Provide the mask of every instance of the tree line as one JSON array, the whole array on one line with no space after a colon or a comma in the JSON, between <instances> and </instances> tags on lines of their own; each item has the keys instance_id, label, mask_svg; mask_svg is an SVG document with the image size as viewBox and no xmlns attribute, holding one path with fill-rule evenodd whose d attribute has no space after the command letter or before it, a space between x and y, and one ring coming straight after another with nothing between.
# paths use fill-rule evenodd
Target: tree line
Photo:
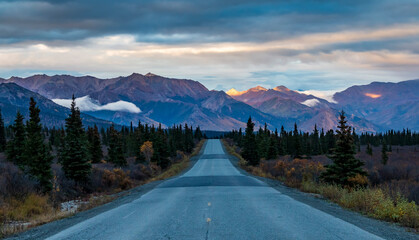
<instances>
[{"instance_id":1,"label":"tree line","mask_svg":"<svg viewBox=\"0 0 419 240\"><path fill-rule=\"evenodd\" d=\"M377 146L381 144L382 148L381 152L382 162L385 166L388 160L387 152L391 152L391 145L414 145L419 144L418 139L419 134L409 130L397 131L391 130L384 133L371 134L367 133L356 134L355 130L347 124L345 113L342 111L339 117L339 123L336 131L330 130L326 132L322 129L319 131L315 124L313 132L303 132L298 130L297 124L294 125L294 130L287 132L282 126L280 131L270 131L265 123L264 129L260 127L258 131L253 130L255 125L249 117L244 134L241 129L232 131L224 135L224 137L233 139L234 143L241 149L240 153L249 166L259 166L261 159L270 160L277 159L278 156L290 155L294 158L308 158L313 155L327 154L333 163L326 166L326 170L321 177L324 181L342 185L355 185L366 182L366 173L363 169L363 162L355 157L356 152L361 150L360 145L367 145L366 152L372 156L372 145Z\"/></svg>"},{"instance_id":2,"label":"tree line","mask_svg":"<svg viewBox=\"0 0 419 240\"><path fill-rule=\"evenodd\" d=\"M74 181L75 185L87 183L91 176L92 164L104 162L113 163L117 168L127 166L127 157L134 157L136 162L147 164L152 162L162 169L169 167L171 163L170 158L176 156L177 152L191 153L197 141L205 137L199 127L194 130L191 125L175 125L167 129L162 128L161 123L157 126L139 123L135 128L131 123L130 127L117 127L113 125L107 128L100 129L96 126L84 128L79 110L73 97L70 113L65 121L65 127L58 129L54 128L50 129L43 127L39 116L40 110L33 98L30 99L29 114L29 119L25 122L24 116L18 111L14 123L6 128L0 111L0 152L5 152L8 161L12 162L38 182L41 190L46 193L52 189L53 172L50 167L55 157L62 168L67 178ZM107 153L105 157L104 148Z\"/></svg>"},{"instance_id":3,"label":"tree line","mask_svg":"<svg viewBox=\"0 0 419 240\"><path fill-rule=\"evenodd\" d=\"M245 136L251 132L255 135L254 140L255 152L251 154L258 157L255 158L274 159L280 156L290 155L294 158L308 157L318 155L331 154L336 147L338 137L332 129L325 132L323 128L319 130L315 124L313 132L301 132L295 122L293 131L286 131L282 125L279 132L277 128L273 131L268 129L267 124L265 124L264 128L260 127L256 132L250 117L245 132L241 129L232 131L223 135L224 137L233 139L238 147L243 147ZM367 153L372 155L372 146L376 147L381 145L384 151L392 151L392 146L407 146L419 144L419 133L413 132L409 129L405 129L401 131L390 130L383 133L365 133L357 134L355 129L351 128L351 134L353 139L354 147L358 153L361 151L360 145L367 145Z\"/></svg>"}]
</instances>

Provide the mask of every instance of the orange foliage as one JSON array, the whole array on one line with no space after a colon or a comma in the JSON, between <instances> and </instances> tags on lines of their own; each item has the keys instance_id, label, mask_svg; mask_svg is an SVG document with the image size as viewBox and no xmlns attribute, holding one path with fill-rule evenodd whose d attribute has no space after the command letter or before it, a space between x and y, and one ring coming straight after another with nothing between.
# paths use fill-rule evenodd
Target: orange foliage
<instances>
[{"instance_id":1,"label":"orange foliage","mask_svg":"<svg viewBox=\"0 0 419 240\"><path fill-rule=\"evenodd\" d=\"M323 164L305 159L294 159L290 161L277 160L273 168L275 170L270 172L277 178L286 178L285 181L287 185L294 186L298 186L304 181L316 181L320 175L324 168Z\"/></svg>"},{"instance_id":2,"label":"orange foliage","mask_svg":"<svg viewBox=\"0 0 419 240\"><path fill-rule=\"evenodd\" d=\"M106 170L105 169L102 178L102 183L108 187L112 187L114 186L119 188L123 190L127 189L131 187L133 183L132 182L128 175L129 175L129 171L125 172L121 169L113 169L113 171Z\"/></svg>"}]
</instances>

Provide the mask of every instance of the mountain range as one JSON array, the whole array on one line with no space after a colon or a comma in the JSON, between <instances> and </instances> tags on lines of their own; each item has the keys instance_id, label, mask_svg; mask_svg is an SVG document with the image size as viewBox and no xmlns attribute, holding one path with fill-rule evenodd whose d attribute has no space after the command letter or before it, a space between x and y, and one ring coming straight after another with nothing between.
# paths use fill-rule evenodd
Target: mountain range
<instances>
[{"instance_id":1,"label":"mountain range","mask_svg":"<svg viewBox=\"0 0 419 240\"><path fill-rule=\"evenodd\" d=\"M53 102L49 99L41 95L24 88L14 83L0 83L0 107L5 124L8 125L12 124L18 111L27 119L29 118L29 104L31 96L37 102L37 106L41 109L40 116L43 124L48 127L61 127L65 125L65 120L70 112L70 110ZM112 122L96 118L82 112L81 117L85 126L92 126L95 124L101 127L109 127L112 123Z\"/></svg>"},{"instance_id":2,"label":"mountain range","mask_svg":"<svg viewBox=\"0 0 419 240\"><path fill-rule=\"evenodd\" d=\"M296 122L301 130L311 131L316 123L319 128L329 129L335 128L339 111L343 109L347 112L349 123L359 131L377 132L391 128L395 129L408 128L419 131L418 113L419 103L419 79L397 83L372 83L368 85L351 87L334 95L333 102L314 96L291 90L283 86L267 89L259 86L240 92L233 89L227 92L208 89L200 83L192 80L167 78L150 73L143 75L134 72L131 76L104 79L88 76L77 77L68 75L36 75L25 78L14 77L7 79L0 79L0 105L4 116L14 116L17 110L27 106L29 96L35 96L43 105L41 109L50 125L61 125L68 111L64 106L68 107L73 93L79 107L84 114L86 123L108 124L112 122L122 125L129 125L132 121L135 126L138 121L154 124L160 123L166 127L176 124L188 123L206 130L224 131L244 127L250 115L258 127L266 122L271 129L283 126L290 130ZM6 118L6 124L11 122Z\"/></svg>"}]
</instances>

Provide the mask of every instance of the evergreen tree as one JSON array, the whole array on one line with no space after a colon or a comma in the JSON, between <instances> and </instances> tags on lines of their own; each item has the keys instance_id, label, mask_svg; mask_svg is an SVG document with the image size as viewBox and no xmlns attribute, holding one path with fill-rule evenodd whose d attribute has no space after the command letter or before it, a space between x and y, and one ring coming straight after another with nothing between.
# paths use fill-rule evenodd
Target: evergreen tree
<instances>
[{"instance_id":1,"label":"evergreen tree","mask_svg":"<svg viewBox=\"0 0 419 240\"><path fill-rule=\"evenodd\" d=\"M0 152L4 152L6 148L6 137L4 124L4 120L3 120L1 108L0 109Z\"/></svg>"},{"instance_id":2,"label":"evergreen tree","mask_svg":"<svg viewBox=\"0 0 419 240\"><path fill-rule=\"evenodd\" d=\"M282 156L286 155L288 153L287 146L288 146L287 141L287 132L285 131L283 126L281 126L280 138L279 149L278 154Z\"/></svg>"},{"instance_id":3,"label":"evergreen tree","mask_svg":"<svg viewBox=\"0 0 419 240\"><path fill-rule=\"evenodd\" d=\"M135 130L134 133L136 141L137 148L136 155L136 162L144 162L146 159L144 155L141 150L141 146L143 145L146 140L145 139L145 129L143 125L142 126L141 121L139 121L138 126Z\"/></svg>"},{"instance_id":4,"label":"evergreen tree","mask_svg":"<svg viewBox=\"0 0 419 240\"><path fill-rule=\"evenodd\" d=\"M195 131L194 138L198 140L199 141L201 140L203 136L202 137L202 133L199 126L198 126Z\"/></svg>"},{"instance_id":5,"label":"evergreen tree","mask_svg":"<svg viewBox=\"0 0 419 240\"><path fill-rule=\"evenodd\" d=\"M88 157L87 144L88 144L80 115L80 111L76 104L74 95L73 95L71 107L71 112L66 121L66 138L65 136L63 151L60 155L63 169L67 178L72 179L78 184L84 182L88 181L91 170L91 164Z\"/></svg>"},{"instance_id":6,"label":"evergreen tree","mask_svg":"<svg viewBox=\"0 0 419 240\"><path fill-rule=\"evenodd\" d=\"M103 158L103 154L102 149L100 136L99 131L96 125L95 124L93 128L89 128L89 135L88 139L89 143L89 149L90 159L92 163L99 163L102 158Z\"/></svg>"},{"instance_id":7,"label":"evergreen tree","mask_svg":"<svg viewBox=\"0 0 419 240\"><path fill-rule=\"evenodd\" d=\"M312 147L312 155L319 155L321 152L320 147L319 136L319 132L317 128L317 125L315 125L313 133L311 137L312 144L311 149Z\"/></svg>"},{"instance_id":8,"label":"evergreen tree","mask_svg":"<svg viewBox=\"0 0 419 240\"><path fill-rule=\"evenodd\" d=\"M121 138L121 134L116 130L115 129L113 125L110 128L110 134L108 152L108 161L113 163L117 166L121 167L127 165L127 162L124 156L122 142Z\"/></svg>"},{"instance_id":9,"label":"evergreen tree","mask_svg":"<svg viewBox=\"0 0 419 240\"><path fill-rule=\"evenodd\" d=\"M39 122L41 121L39 116L40 110L36 105L36 103L32 97L30 99L30 106L29 108L30 118L26 125L27 133L27 138L25 143L25 147L24 156L29 167L29 173L38 180L41 187L44 192L49 192L52 188L52 183L51 181L53 176L52 174L51 165L53 158L50 153L49 148L44 142L44 137L42 133L42 124Z\"/></svg>"},{"instance_id":10,"label":"evergreen tree","mask_svg":"<svg viewBox=\"0 0 419 240\"><path fill-rule=\"evenodd\" d=\"M370 143L368 143L366 149L366 153L371 156L373 155L373 151Z\"/></svg>"},{"instance_id":11,"label":"evergreen tree","mask_svg":"<svg viewBox=\"0 0 419 240\"><path fill-rule=\"evenodd\" d=\"M185 124L184 135L184 151L188 153L192 152L194 146L193 135L193 130L189 128L187 124Z\"/></svg>"},{"instance_id":12,"label":"evergreen tree","mask_svg":"<svg viewBox=\"0 0 419 240\"><path fill-rule=\"evenodd\" d=\"M388 158L387 152L388 150L387 145L385 141L383 141L382 145L381 158L382 164L385 165L387 164Z\"/></svg>"},{"instance_id":13,"label":"evergreen tree","mask_svg":"<svg viewBox=\"0 0 419 240\"><path fill-rule=\"evenodd\" d=\"M243 141L243 148L242 155L245 160L248 161L248 164L255 166L259 164L260 159L258 154L257 149L256 139L253 130L254 132L254 124L250 116L247 123L246 131L245 129L245 135Z\"/></svg>"},{"instance_id":14,"label":"evergreen tree","mask_svg":"<svg viewBox=\"0 0 419 240\"><path fill-rule=\"evenodd\" d=\"M321 153L323 154L328 153L327 144L326 138L325 135L323 127L321 130L320 137L319 136L320 141Z\"/></svg>"},{"instance_id":15,"label":"evergreen tree","mask_svg":"<svg viewBox=\"0 0 419 240\"><path fill-rule=\"evenodd\" d=\"M266 159L270 160L271 159L276 159L278 154L278 150L277 145L278 145L277 140L275 135L272 135L269 139L269 145L267 153L267 155Z\"/></svg>"},{"instance_id":16,"label":"evergreen tree","mask_svg":"<svg viewBox=\"0 0 419 240\"><path fill-rule=\"evenodd\" d=\"M151 160L152 161L154 162L163 169L166 169L170 164L168 146L167 140L165 136L164 131L161 127L161 124L159 124L159 127L153 138L153 143L154 153ZM192 134L191 129L187 128L185 125L185 135L188 134ZM185 136L186 138L190 136ZM193 148L193 144L191 147ZM187 142L188 140L184 141Z\"/></svg>"},{"instance_id":17,"label":"evergreen tree","mask_svg":"<svg viewBox=\"0 0 419 240\"><path fill-rule=\"evenodd\" d=\"M330 158L332 159L333 163L326 166L326 172L323 173L321 177L327 182L346 186L354 185L350 181L350 179L358 175L362 176L366 176L366 172L362 168L363 164L360 160L355 158L354 143L353 137L351 133L351 127L347 125L347 123L344 111L340 112L340 118L338 128L336 131L337 136L336 147L333 154Z\"/></svg>"},{"instance_id":18,"label":"evergreen tree","mask_svg":"<svg viewBox=\"0 0 419 240\"><path fill-rule=\"evenodd\" d=\"M297 125L295 122L294 127L293 135L294 143L294 152L293 157L296 158L301 158L301 144L300 135L298 131Z\"/></svg>"},{"instance_id":19,"label":"evergreen tree","mask_svg":"<svg viewBox=\"0 0 419 240\"><path fill-rule=\"evenodd\" d=\"M22 114L18 111L15 118L14 123L11 127L13 132L12 136L13 136L11 140L9 141L7 145L6 150L7 159L15 164L21 169L23 170L27 163L23 155L25 151L26 131L23 121L24 118Z\"/></svg>"}]
</instances>

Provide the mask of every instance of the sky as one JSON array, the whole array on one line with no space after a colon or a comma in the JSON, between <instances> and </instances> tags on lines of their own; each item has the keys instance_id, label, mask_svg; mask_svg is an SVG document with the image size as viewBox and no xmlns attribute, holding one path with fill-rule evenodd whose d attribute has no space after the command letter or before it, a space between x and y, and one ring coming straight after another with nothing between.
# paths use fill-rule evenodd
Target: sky
<instances>
[{"instance_id":1,"label":"sky","mask_svg":"<svg viewBox=\"0 0 419 240\"><path fill-rule=\"evenodd\" d=\"M7 78L14 76L24 77L39 73L51 75L57 74L88 75L104 78L129 75L134 72L145 74L149 72L168 77L197 80L210 89L225 90L232 88L243 90L259 85L268 88L284 85L291 89L303 91L312 90L329 92L344 89L353 85L367 84L374 81L395 82L419 78L419 1L395 0L312 1L260 0L256 1L220 0L198 1L194 0L136 1L93 0L15 1L0 1L0 77Z\"/></svg>"}]
</instances>

